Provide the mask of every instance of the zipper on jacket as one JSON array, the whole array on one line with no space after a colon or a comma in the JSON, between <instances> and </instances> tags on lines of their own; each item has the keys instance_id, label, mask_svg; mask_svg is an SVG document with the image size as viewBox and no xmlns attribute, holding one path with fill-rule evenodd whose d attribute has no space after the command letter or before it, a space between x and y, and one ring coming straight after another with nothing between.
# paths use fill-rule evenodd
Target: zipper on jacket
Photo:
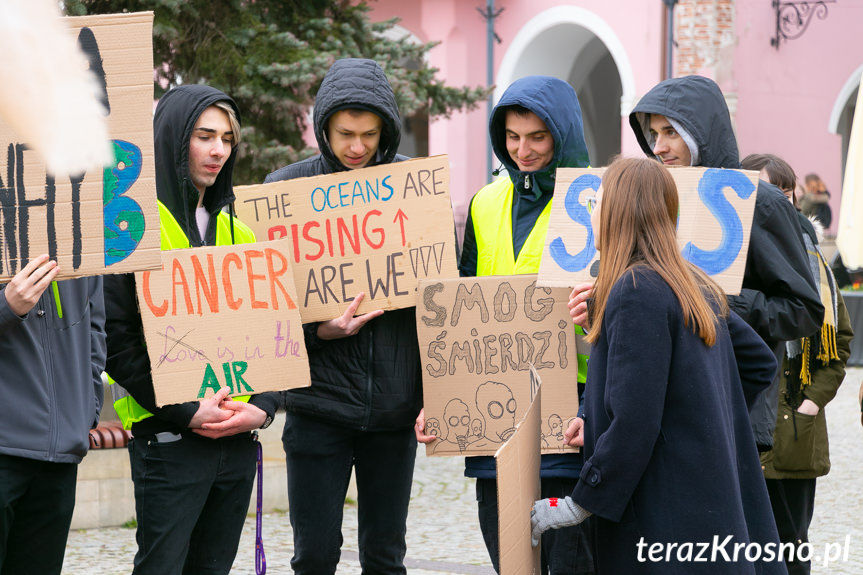
<instances>
[{"instance_id":1,"label":"zipper on jacket","mask_svg":"<svg viewBox=\"0 0 863 575\"><path fill-rule=\"evenodd\" d=\"M50 402L49 407L49 445L47 455L49 461L53 461L56 454L59 430L59 426L57 422L58 411L55 380L53 368L53 363L50 361L45 361L45 369L47 373L48 398ZM37 318L43 322L41 326L41 336L43 348L50 353L52 349L50 339L48 320L45 318L46 314L45 303L48 299L44 297L40 297L36 314ZM59 289L55 289L55 297L59 302Z\"/></svg>"},{"instance_id":2,"label":"zipper on jacket","mask_svg":"<svg viewBox=\"0 0 863 575\"><path fill-rule=\"evenodd\" d=\"M363 425L361 430L366 431L369 425L372 405L373 369L374 341L373 336L374 328L370 324L365 327L367 327L369 340L367 362L366 387L366 404Z\"/></svg>"},{"instance_id":3,"label":"zipper on jacket","mask_svg":"<svg viewBox=\"0 0 863 575\"><path fill-rule=\"evenodd\" d=\"M526 174L525 177L525 184L524 186L525 190L530 190L531 186L531 178L530 174Z\"/></svg>"}]
</instances>

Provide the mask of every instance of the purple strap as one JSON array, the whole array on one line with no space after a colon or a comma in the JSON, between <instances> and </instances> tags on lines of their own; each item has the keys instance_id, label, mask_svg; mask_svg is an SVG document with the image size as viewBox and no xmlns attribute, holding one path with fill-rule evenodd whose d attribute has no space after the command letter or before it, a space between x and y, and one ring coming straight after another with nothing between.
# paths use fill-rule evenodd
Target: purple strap
<instances>
[{"instance_id":1,"label":"purple strap","mask_svg":"<svg viewBox=\"0 0 863 575\"><path fill-rule=\"evenodd\" d=\"M266 560L263 543L262 534L262 501L263 479L262 450L262 444L257 439L257 433L255 439L257 450L257 491L256 514L255 562L256 575L265 575L266 571Z\"/></svg>"}]
</instances>

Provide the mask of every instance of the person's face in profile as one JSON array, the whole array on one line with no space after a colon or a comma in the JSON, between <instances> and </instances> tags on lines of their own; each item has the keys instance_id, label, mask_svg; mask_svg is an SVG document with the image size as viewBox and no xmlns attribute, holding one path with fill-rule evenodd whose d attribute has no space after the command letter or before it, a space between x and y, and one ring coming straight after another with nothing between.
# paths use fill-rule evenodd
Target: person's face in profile
<instances>
[{"instance_id":1,"label":"person's face in profile","mask_svg":"<svg viewBox=\"0 0 863 575\"><path fill-rule=\"evenodd\" d=\"M691 154L687 144L665 116L653 114L650 118L650 134L654 140L653 153L667 166L691 166Z\"/></svg>"}]
</instances>

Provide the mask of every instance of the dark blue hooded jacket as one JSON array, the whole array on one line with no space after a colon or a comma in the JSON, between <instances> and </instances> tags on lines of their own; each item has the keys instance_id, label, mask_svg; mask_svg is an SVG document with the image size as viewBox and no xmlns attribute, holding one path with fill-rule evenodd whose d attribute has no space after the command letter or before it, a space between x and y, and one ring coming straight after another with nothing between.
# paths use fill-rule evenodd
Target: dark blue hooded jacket
<instances>
[{"instance_id":1,"label":"dark blue hooded jacket","mask_svg":"<svg viewBox=\"0 0 863 575\"><path fill-rule=\"evenodd\" d=\"M514 184L513 227L513 253L517 258L523 244L533 227L538 217L552 197L555 183L555 172L558 167L586 167L590 164L583 132L582 114L575 91L570 85L559 79L546 76L529 76L515 81L505 92L494 109L489 124L489 131L494 152ZM506 107L521 106L536 114L545 124L552 136L555 147L553 159L548 165L536 172L522 172L506 150ZM476 275L477 263L474 228L469 208L459 269L461 276L471 277Z\"/></svg>"},{"instance_id":2,"label":"dark blue hooded jacket","mask_svg":"<svg viewBox=\"0 0 863 575\"><path fill-rule=\"evenodd\" d=\"M778 360L784 355L784 342L810 336L819 330L824 312L809 265L795 210L777 187L762 180L758 186L745 270L740 294L729 294L728 305L749 324L774 351ZM663 81L642 97L630 115L630 124L643 151L649 157L654 157L644 131L650 114L663 115L680 123L691 135L698 147L701 167L740 169L737 143L724 97L718 85L707 77L688 76ZM778 378L755 405L751 414L753 429L760 450L772 448L776 417L778 384Z\"/></svg>"},{"instance_id":3,"label":"dark blue hooded jacket","mask_svg":"<svg viewBox=\"0 0 863 575\"><path fill-rule=\"evenodd\" d=\"M589 157L583 133L582 112L574 89L563 80L546 76L529 76L515 81L505 92L494 109L489 124L489 131L494 152L503 165L514 185L512 213L513 231L513 253L516 258L539 216L553 196L556 169L560 167L589 167ZM554 139L554 156L549 164L536 172L521 172L506 149L506 107L520 106L534 112L545 124ZM558 454L541 456L541 477L562 477L577 478L583 462L579 454ZM473 224L469 208L459 269L461 276L475 276L477 267L477 249ZM470 477L491 478L496 476L494 457L467 457L465 475Z\"/></svg>"}]
</instances>

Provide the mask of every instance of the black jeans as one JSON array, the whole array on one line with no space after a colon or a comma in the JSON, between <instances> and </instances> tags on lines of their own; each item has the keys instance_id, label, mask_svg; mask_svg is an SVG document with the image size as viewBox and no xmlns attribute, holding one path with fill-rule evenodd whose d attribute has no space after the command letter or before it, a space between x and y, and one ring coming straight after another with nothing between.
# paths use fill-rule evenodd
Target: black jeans
<instances>
[{"instance_id":1,"label":"black jeans","mask_svg":"<svg viewBox=\"0 0 863 575\"><path fill-rule=\"evenodd\" d=\"M593 553L588 525L589 520L577 526L547 531L541 535L541 575L588 575L594 573ZM497 481L493 478L477 478L476 487L479 521L484 540L495 571L499 573L499 533L497 491ZM560 478L541 478L541 498L570 496L578 479Z\"/></svg>"},{"instance_id":2,"label":"black jeans","mask_svg":"<svg viewBox=\"0 0 863 575\"><path fill-rule=\"evenodd\" d=\"M330 424L318 419L287 413L283 441L286 454L289 503L294 542L294 555L290 563L296 575L322 575L335 573L343 540L341 530L344 504L353 465L355 469L358 497L358 515L359 557L363 574L386 575L399 575L407 573L404 566L406 523L417 444L413 428L395 431L369 432Z\"/></svg>"},{"instance_id":3,"label":"black jeans","mask_svg":"<svg viewBox=\"0 0 863 575\"><path fill-rule=\"evenodd\" d=\"M808 542L808 528L813 517L816 479L766 479L769 496L781 543L791 543L796 545L798 541L802 543ZM796 561L796 547L794 561L785 561L790 575L809 575L811 567L811 561Z\"/></svg>"},{"instance_id":4,"label":"black jeans","mask_svg":"<svg viewBox=\"0 0 863 575\"><path fill-rule=\"evenodd\" d=\"M129 444L132 477L135 490L138 550L134 560L134 575L229 574L235 558L241 533L249 507L256 467L256 446L248 433L215 440L188 433L173 441L166 436L162 442L153 436L136 437Z\"/></svg>"},{"instance_id":5,"label":"black jeans","mask_svg":"<svg viewBox=\"0 0 863 575\"><path fill-rule=\"evenodd\" d=\"M32 574L36 573L48 575L61 573L65 552L65 548L74 508L78 465L73 463L54 463L0 454L0 551L0 575Z\"/></svg>"}]
</instances>

